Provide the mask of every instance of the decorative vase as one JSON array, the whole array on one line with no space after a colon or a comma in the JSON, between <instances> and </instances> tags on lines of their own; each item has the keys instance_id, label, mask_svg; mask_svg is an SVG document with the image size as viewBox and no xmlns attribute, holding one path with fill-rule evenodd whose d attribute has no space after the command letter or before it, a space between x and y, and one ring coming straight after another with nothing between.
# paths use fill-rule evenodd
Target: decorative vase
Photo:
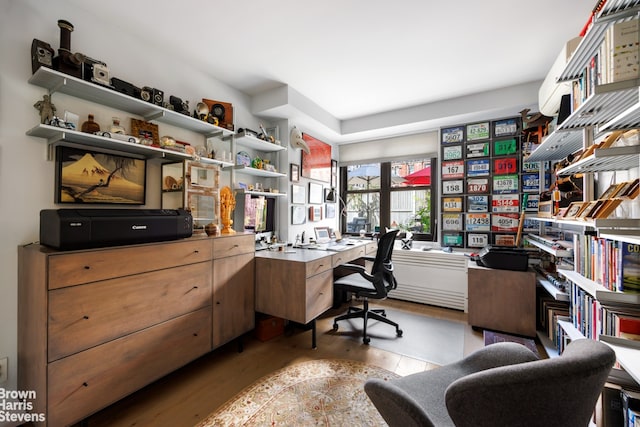
<instances>
[{"instance_id":1,"label":"decorative vase","mask_svg":"<svg viewBox=\"0 0 640 427\"><path fill-rule=\"evenodd\" d=\"M94 120L94 115L89 113L87 121L83 122L81 126L81 131L87 133L92 133L99 132L100 130L100 125L96 122Z\"/></svg>"},{"instance_id":2,"label":"decorative vase","mask_svg":"<svg viewBox=\"0 0 640 427\"><path fill-rule=\"evenodd\" d=\"M116 117L112 117L112 123L109 129L109 132L113 134L125 134L126 132L124 128L120 124L120 119Z\"/></svg>"}]
</instances>

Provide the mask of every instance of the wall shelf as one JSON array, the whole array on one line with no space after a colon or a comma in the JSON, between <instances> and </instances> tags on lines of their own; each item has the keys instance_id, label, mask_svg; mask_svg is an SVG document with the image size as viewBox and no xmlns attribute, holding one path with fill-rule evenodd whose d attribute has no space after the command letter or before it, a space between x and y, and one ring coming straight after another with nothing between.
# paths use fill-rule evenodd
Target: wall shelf
<instances>
[{"instance_id":1,"label":"wall shelf","mask_svg":"<svg viewBox=\"0 0 640 427\"><path fill-rule=\"evenodd\" d=\"M148 158L160 158L170 160L178 160L191 159L191 155L175 151L118 140L87 133L48 125L41 124L26 132L27 135L36 137L45 138L51 147L67 142L75 144L81 144L85 146L139 155ZM49 160L53 159L50 155Z\"/></svg>"},{"instance_id":2,"label":"wall shelf","mask_svg":"<svg viewBox=\"0 0 640 427\"><path fill-rule=\"evenodd\" d=\"M553 248L558 244L556 242L533 234L529 234L527 235L529 243L548 253L557 257L565 257L571 258L573 255L573 251L566 249L557 249Z\"/></svg>"},{"instance_id":3,"label":"wall shelf","mask_svg":"<svg viewBox=\"0 0 640 427\"><path fill-rule=\"evenodd\" d=\"M176 126L202 134L208 137L233 135L235 133L229 130L168 109L121 93L103 86L79 79L46 67L41 67L29 78L29 83L47 89L51 93L59 92L143 117L147 121L153 120Z\"/></svg>"},{"instance_id":4,"label":"wall shelf","mask_svg":"<svg viewBox=\"0 0 640 427\"><path fill-rule=\"evenodd\" d=\"M240 136L236 135L234 138L236 144L246 147L258 150L264 152L274 152L286 150L288 148L285 146L279 145L257 138L253 136L247 135Z\"/></svg>"},{"instance_id":5,"label":"wall shelf","mask_svg":"<svg viewBox=\"0 0 640 427\"><path fill-rule=\"evenodd\" d=\"M236 165L229 167L225 167L224 170L233 170L238 173L255 176L270 178L283 177L287 177L287 175L282 173L269 171L263 169L259 169L241 165Z\"/></svg>"},{"instance_id":6,"label":"wall shelf","mask_svg":"<svg viewBox=\"0 0 640 427\"><path fill-rule=\"evenodd\" d=\"M538 284L544 288L548 294L558 301L569 301L569 294L559 289L546 279L538 274L536 278Z\"/></svg>"},{"instance_id":7,"label":"wall shelf","mask_svg":"<svg viewBox=\"0 0 640 427\"><path fill-rule=\"evenodd\" d=\"M243 189L236 189L233 191L235 191L240 194L247 194L260 196L271 197L286 197L288 193L280 193L255 191Z\"/></svg>"},{"instance_id":8,"label":"wall shelf","mask_svg":"<svg viewBox=\"0 0 640 427\"><path fill-rule=\"evenodd\" d=\"M577 173L626 170L632 168L640 166L640 146L623 146L604 149L596 149L592 155L558 171L558 175L571 175Z\"/></svg>"}]
</instances>

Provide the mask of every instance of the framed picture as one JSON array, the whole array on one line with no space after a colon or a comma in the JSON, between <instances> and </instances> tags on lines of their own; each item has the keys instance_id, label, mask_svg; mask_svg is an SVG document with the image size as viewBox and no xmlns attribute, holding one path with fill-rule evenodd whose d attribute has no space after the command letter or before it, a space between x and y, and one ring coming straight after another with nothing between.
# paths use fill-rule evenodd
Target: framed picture
<instances>
[{"instance_id":1,"label":"framed picture","mask_svg":"<svg viewBox=\"0 0 640 427\"><path fill-rule=\"evenodd\" d=\"M332 164L331 160L331 145L325 143L303 132L303 139L307 144L309 148L309 154L302 150L302 171L301 176L329 183L331 182L331 168Z\"/></svg>"},{"instance_id":2,"label":"framed picture","mask_svg":"<svg viewBox=\"0 0 640 427\"><path fill-rule=\"evenodd\" d=\"M623 199L609 199L604 201L603 205L594 213L594 218L603 219L608 218L615 209L622 203Z\"/></svg>"},{"instance_id":3,"label":"framed picture","mask_svg":"<svg viewBox=\"0 0 640 427\"><path fill-rule=\"evenodd\" d=\"M290 163L290 178L291 182L299 182L300 176L299 164Z\"/></svg>"},{"instance_id":4,"label":"framed picture","mask_svg":"<svg viewBox=\"0 0 640 427\"><path fill-rule=\"evenodd\" d=\"M337 160L332 159L331 162L331 182L330 184L332 188L337 188L337 184L338 166Z\"/></svg>"},{"instance_id":5,"label":"framed picture","mask_svg":"<svg viewBox=\"0 0 640 427\"><path fill-rule=\"evenodd\" d=\"M310 182L309 185L309 203L312 204L321 204L323 201L323 186L320 184L312 182Z\"/></svg>"},{"instance_id":6,"label":"framed picture","mask_svg":"<svg viewBox=\"0 0 640 427\"><path fill-rule=\"evenodd\" d=\"M293 206L292 207L292 217L291 221L292 225L297 225L304 224L306 221L306 217L305 206L301 205L295 205Z\"/></svg>"},{"instance_id":7,"label":"framed picture","mask_svg":"<svg viewBox=\"0 0 640 427\"><path fill-rule=\"evenodd\" d=\"M152 139L153 144L159 146L160 142L159 136L158 125L145 121L131 118L131 135L140 138Z\"/></svg>"},{"instance_id":8,"label":"framed picture","mask_svg":"<svg viewBox=\"0 0 640 427\"><path fill-rule=\"evenodd\" d=\"M333 203L328 203L326 204L325 205L325 218L335 218L336 209L336 205Z\"/></svg>"},{"instance_id":9,"label":"framed picture","mask_svg":"<svg viewBox=\"0 0 640 427\"><path fill-rule=\"evenodd\" d=\"M574 219L576 216L580 211L585 204L584 202L572 202L565 211L563 217L562 215L562 219Z\"/></svg>"},{"instance_id":10,"label":"framed picture","mask_svg":"<svg viewBox=\"0 0 640 427\"><path fill-rule=\"evenodd\" d=\"M546 201L544 202L539 202L538 207L538 216L544 218L551 218L553 215L553 202L551 201Z\"/></svg>"},{"instance_id":11,"label":"framed picture","mask_svg":"<svg viewBox=\"0 0 640 427\"><path fill-rule=\"evenodd\" d=\"M325 188L324 191L324 202L327 203L332 203L336 201L336 190L333 188Z\"/></svg>"},{"instance_id":12,"label":"framed picture","mask_svg":"<svg viewBox=\"0 0 640 427\"><path fill-rule=\"evenodd\" d=\"M607 188L603 194L598 198L600 199L608 199L613 197L622 190L626 183L620 183L616 184L613 184Z\"/></svg>"},{"instance_id":13,"label":"framed picture","mask_svg":"<svg viewBox=\"0 0 640 427\"><path fill-rule=\"evenodd\" d=\"M314 222L321 221L322 219L322 207L320 206L310 206L309 209L309 221Z\"/></svg>"},{"instance_id":14,"label":"framed picture","mask_svg":"<svg viewBox=\"0 0 640 427\"><path fill-rule=\"evenodd\" d=\"M292 203L295 204L304 204L306 201L306 190L304 186L295 184L292 184Z\"/></svg>"},{"instance_id":15,"label":"framed picture","mask_svg":"<svg viewBox=\"0 0 640 427\"><path fill-rule=\"evenodd\" d=\"M576 218L581 219L587 219L596 206L597 205L597 201L591 201L589 202L585 202L585 204L581 211L576 215Z\"/></svg>"},{"instance_id":16,"label":"framed picture","mask_svg":"<svg viewBox=\"0 0 640 427\"><path fill-rule=\"evenodd\" d=\"M146 160L119 155L100 153L71 147L57 146L56 153L55 203L110 204L139 205L145 204L146 198Z\"/></svg>"}]
</instances>

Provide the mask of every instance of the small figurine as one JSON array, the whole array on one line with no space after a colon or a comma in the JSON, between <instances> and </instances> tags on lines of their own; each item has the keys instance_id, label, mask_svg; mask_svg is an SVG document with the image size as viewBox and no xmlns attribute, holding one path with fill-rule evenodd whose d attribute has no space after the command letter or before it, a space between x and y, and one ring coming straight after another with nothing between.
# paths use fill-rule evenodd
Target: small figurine
<instances>
[{"instance_id":1,"label":"small figurine","mask_svg":"<svg viewBox=\"0 0 640 427\"><path fill-rule=\"evenodd\" d=\"M34 106L40 112L41 124L49 124L55 115L56 109L55 105L51 103L49 95L44 95L42 100L35 103Z\"/></svg>"},{"instance_id":2,"label":"small figurine","mask_svg":"<svg viewBox=\"0 0 640 427\"><path fill-rule=\"evenodd\" d=\"M220 234L233 234L236 232L232 228L233 221L232 216L233 211L236 205L235 197L234 194L229 186L226 186L221 189L220 193L221 207L221 213L223 228Z\"/></svg>"}]
</instances>

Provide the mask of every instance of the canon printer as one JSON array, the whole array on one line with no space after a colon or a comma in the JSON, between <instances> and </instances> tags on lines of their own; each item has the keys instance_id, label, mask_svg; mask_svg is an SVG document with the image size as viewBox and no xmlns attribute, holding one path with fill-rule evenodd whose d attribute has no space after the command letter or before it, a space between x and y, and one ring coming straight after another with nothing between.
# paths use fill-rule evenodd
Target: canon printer
<instances>
[{"instance_id":1,"label":"canon printer","mask_svg":"<svg viewBox=\"0 0 640 427\"><path fill-rule=\"evenodd\" d=\"M40 212L40 243L57 249L68 250L173 240L192 236L193 220L190 212L183 210L151 209L47 209Z\"/></svg>"},{"instance_id":2,"label":"canon printer","mask_svg":"<svg viewBox=\"0 0 640 427\"><path fill-rule=\"evenodd\" d=\"M526 250L504 246L494 246L488 245L480 250L480 252L471 256L472 260L476 261L477 265L489 268L497 269L521 271L526 271L528 268L528 254Z\"/></svg>"}]
</instances>

